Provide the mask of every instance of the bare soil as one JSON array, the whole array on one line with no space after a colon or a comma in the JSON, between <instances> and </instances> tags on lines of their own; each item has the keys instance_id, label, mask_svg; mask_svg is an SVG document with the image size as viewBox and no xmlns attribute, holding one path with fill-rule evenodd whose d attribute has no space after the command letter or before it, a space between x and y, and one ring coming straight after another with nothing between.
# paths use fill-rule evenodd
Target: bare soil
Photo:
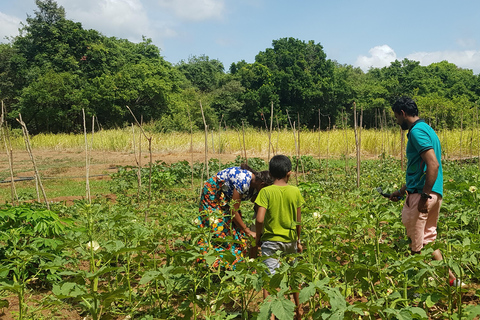
<instances>
[{"instance_id":1,"label":"bare soil","mask_svg":"<svg viewBox=\"0 0 480 320\"><path fill-rule=\"evenodd\" d=\"M33 150L33 155L37 168L42 179L50 179L61 178L77 181L84 183L86 176L86 157L84 151L76 150ZM120 166L138 166L135 154L125 152L93 151L89 156L90 163L89 168L89 180L95 180L110 179L110 174L115 173ZM34 169L32 161L29 154L25 151L13 150L13 163L14 179L16 183L21 183L25 181L33 180L34 174ZM205 162L205 157L204 153L154 153L152 156L152 162L161 161L168 163L174 163L185 160L191 162ZM10 173L9 162L4 152L0 159L0 188L10 188ZM215 158L219 159L223 162L233 161L241 153L235 154L230 153L228 154L210 154L209 158ZM79 200L83 196L65 196L56 198L49 198L48 201L71 203L75 200ZM148 165L150 158L149 154L143 153L139 161L142 166ZM110 198L114 200L114 195L104 195ZM6 199L3 199L0 195L0 202L4 203Z\"/></svg>"}]
</instances>

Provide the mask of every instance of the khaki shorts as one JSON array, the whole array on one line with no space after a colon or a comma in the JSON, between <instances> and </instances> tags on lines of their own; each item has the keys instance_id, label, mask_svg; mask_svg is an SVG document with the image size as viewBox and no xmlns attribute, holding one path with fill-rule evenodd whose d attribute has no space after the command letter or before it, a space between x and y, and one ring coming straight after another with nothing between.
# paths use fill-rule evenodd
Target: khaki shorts
<instances>
[{"instance_id":1,"label":"khaki shorts","mask_svg":"<svg viewBox=\"0 0 480 320\"><path fill-rule=\"evenodd\" d=\"M420 213L418 210L418 203L421 197L420 193L408 194L402 211L402 222L406 229L407 235L411 240L410 249L415 252L419 252L427 244L435 241L437 234L436 230L442 198L439 194L433 192L430 194L432 198L427 200L428 213Z\"/></svg>"}]
</instances>

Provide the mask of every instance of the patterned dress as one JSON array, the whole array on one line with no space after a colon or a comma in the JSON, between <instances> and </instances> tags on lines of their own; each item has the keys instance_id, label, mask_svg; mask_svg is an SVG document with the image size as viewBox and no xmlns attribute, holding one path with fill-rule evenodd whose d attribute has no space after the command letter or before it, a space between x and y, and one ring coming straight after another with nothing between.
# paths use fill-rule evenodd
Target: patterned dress
<instances>
[{"instance_id":1,"label":"patterned dress","mask_svg":"<svg viewBox=\"0 0 480 320\"><path fill-rule=\"evenodd\" d=\"M241 230L233 223L229 203L232 200L234 188L241 194L241 200L248 200L252 195L249 191L252 175L250 171L242 169L238 167L231 167L221 171L215 176L207 180L204 185L200 202L199 213L200 227L210 229L212 237L211 245L216 251L220 252L228 250L235 256L235 260L231 263L217 259L212 266L216 267L221 263L228 269L234 269L237 262L242 260L244 256L244 252L247 248L247 239L245 239L245 233ZM205 250L208 246L208 242L204 239L199 241L199 246ZM232 237L234 241L219 242L214 240L220 239L224 239L227 237Z\"/></svg>"}]
</instances>

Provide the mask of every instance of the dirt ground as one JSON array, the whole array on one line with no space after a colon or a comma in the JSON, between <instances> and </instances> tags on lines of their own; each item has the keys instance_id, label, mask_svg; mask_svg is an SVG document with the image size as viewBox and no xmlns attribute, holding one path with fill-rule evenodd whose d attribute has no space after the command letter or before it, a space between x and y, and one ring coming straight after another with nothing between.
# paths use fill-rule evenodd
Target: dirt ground
<instances>
[{"instance_id":1,"label":"dirt ground","mask_svg":"<svg viewBox=\"0 0 480 320\"><path fill-rule=\"evenodd\" d=\"M84 150L33 150L33 157L40 175L44 179L50 179L61 178L82 181L84 184L86 175L86 158ZM99 151L94 151L89 154L90 163L89 170L89 180L109 179L109 175L116 172L120 166L137 166L137 162L135 153ZM34 176L33 164L29 154L24 150L13 150L13 163L14 179L15 183L21 183L22 180L32 180ZM173 163L185 160L196 162L205 162L205 153L152 153L152 162L163 161L167 163ZM10 189L10 171L8 158L3 150L0 159L0 188L5 189ZM235 154L215 154L209 154L209 158L215 158L219 159L223 162L233 161L241 153ZM67 196L65 197L49 198L49 201L70 203L74 200L82 199L82 196ZM150 160L150 155L147 153L143 153L140 160L141 166L147 166ZM2 203L6 200L0 196L0 200Z\"/></svg>"}]
</instances>

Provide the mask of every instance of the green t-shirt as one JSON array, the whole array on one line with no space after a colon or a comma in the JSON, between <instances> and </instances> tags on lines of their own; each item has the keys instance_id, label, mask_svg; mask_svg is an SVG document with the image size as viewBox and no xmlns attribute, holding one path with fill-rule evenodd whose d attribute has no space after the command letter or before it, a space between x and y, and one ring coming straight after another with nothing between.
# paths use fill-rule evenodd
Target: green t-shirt
<instances>
[{"instance_id":1,"label":"green t-shirt","mask_svg":"<svg viewBox=\"0 0 480 320\"><path fill-rule=\"evenodd\" d=\"M425 181L426 164L424 162L421 157L422 153L430 149L434 150L439 166L437 178L432 188L433 191L443 196L443 173L441 159L441 145L438 137L432 128L422 120L420 119L411 127L407 135L408 140L406 149L406 153L408 161L406 172L406 184L408 192L422 192Z\"/></svg>"},{"instance_id":2,"label":"green t-shirt","mask_svg":"<svg viewBox=\"0 0 480 320\"><path fill-rule=\"evenodd\" d=\"M297 187L288 185L284 186L271 185L261 189L255 201L256 204L266 209L266 212L264 222L264 230L261 241L293 242L297 240L296 224L297 218L297 208L299 208L303 205L304 200Z\"/></svg>"}]
</instances>

